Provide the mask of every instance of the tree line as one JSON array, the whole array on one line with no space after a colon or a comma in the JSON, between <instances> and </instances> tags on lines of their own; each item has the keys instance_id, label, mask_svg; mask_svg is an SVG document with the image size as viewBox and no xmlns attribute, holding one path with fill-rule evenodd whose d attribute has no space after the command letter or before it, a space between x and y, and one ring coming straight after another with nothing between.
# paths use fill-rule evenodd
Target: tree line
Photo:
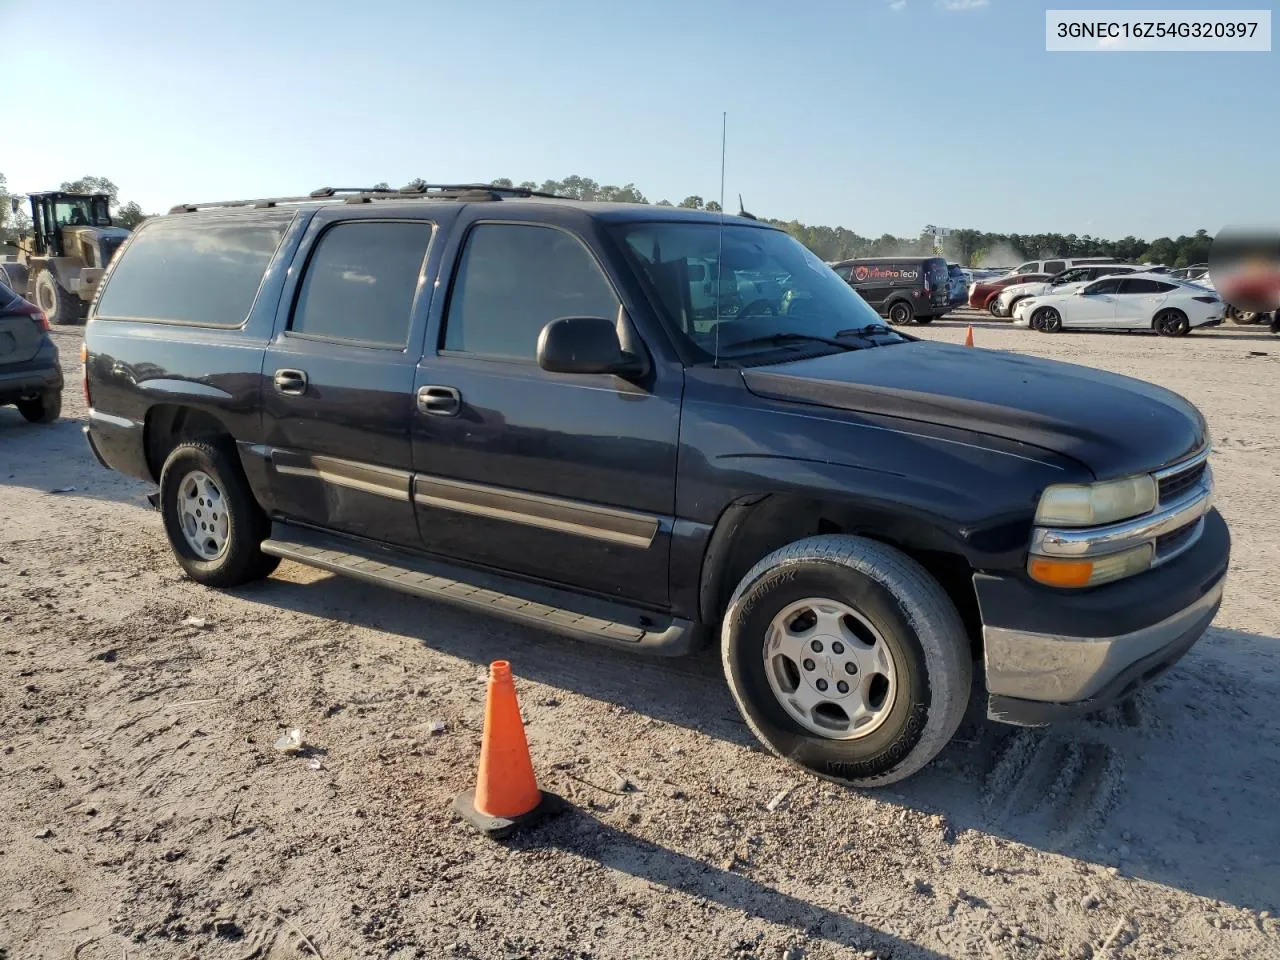
<instances>
[{"instance_id":1,"label":"tree line","mask_svg":"<svg viewBox=\"0 0 1280 960\"><path fill-rule=\"evenodd\" d=\"M1119 240L1059 233L1011 234L957 228L941 239L941 255L967 266L1013 266L1022 261L1044 257L1105 256L1125 261L1160 263L1177 267L1207 262L1212 238L1204 228L1176 238L1161 237L1149 242L1131 235ZM848 228L806 224L796 220L760 219L784 229L825 261L882 256L930 255L937 249L933 235L922 233L915 237L898 237L887 233L873 239ZM496 186L525 189L583 200L644 203L651 202L633 182L618 187L574 174L561 180L521 181L499 178L491 182ZM60 184L60 190L108 194L114 222L133 229L147 216L136 201L120 202L116 185L105 177L87 176ZM4 175L0 173L0 242L30 228L29 215L21 205L16 216L11 210ZM656 201L656 205L720 212L719 203L691 194L675 204L666 199ZM407 185L423 185L427 181L416 179ZM373 189L391 189L383 181Z\"/></svg>"}]
</instances>

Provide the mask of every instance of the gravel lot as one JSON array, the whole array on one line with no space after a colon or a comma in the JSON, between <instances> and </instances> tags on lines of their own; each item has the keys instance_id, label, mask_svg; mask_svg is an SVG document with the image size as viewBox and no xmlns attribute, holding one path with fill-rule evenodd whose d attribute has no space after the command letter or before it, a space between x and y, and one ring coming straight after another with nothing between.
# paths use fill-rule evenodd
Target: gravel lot
<instances>
[{"instance_id":1,"label":"gravel lot","mask_svg":"<svg viewBox=\"0 0 1280 960\"><path fill-rule=\"evenodd\" d=\"M1051 731L1023 732L984 721L979 699L954 743L922 774L881 792L853 792L818 782L760 751L730 704L715 652L681 661L648 661L490 621L287 563L266 583L219 594L184 579L144 498L149 488L100 469L80 437L78 330L57 334L69 378L64 421L29 427L12 408L0 408L0 960L157 958L434 957L532 958L1067 957L1280 957L1280 718L1280 512L1275 507L1280 339L1261 330L1226 328L1176 341L1133 335L1039 335L975 317L977 347L1026 351L1154 380L1199 404L1212 426L1220 503L1236 538L1226 601L1209 636L1153 688L1125 707ZM570 813L505 846L476 837L452 820L448 803L474 779L487 661L512 660L540 780L573 803ZM310 755L289 757L271 749L283 728L301 726ZM922 327L924 337L960 341L964 320Z\"/></svg>"}]
</instances>

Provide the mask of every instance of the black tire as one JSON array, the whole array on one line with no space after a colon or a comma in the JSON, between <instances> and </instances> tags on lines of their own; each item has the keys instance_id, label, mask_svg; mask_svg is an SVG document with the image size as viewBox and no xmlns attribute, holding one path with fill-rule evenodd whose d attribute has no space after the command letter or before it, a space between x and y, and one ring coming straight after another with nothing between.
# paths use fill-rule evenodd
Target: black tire
<instances>
[{"instance_id":1,"label":"black tire","mask_svg":"<svg viewBox=\"0 0 1280 960\"><path fill-rule=\"evenodd\" d=\"M899 326L911 324L914 320L914 310L909 302L899 300L894 302L889 308L887 318L890 324Z\"/></svg>"},{"instance_id":2,"label":"black tire","mask_svg":"<svg viewBox=\"0 0 1280 960\"><path fill-rule=\"evenodd\" d=\"M36 276L32 284L33 300L45 314L49 323L53 325L65 325L77 322L83 317L82 305L78 299L60 286L52 273L47 270L42 270Z\"/></svg>"},{"instance_id":3,"label":"black tire","mask_svg":"<svg viewBox=\"0 0 1280 960\"><path fill-rule=\"evenodd\" d=\"M29 423L51 423L57 420L61 414L62 400L62 391L48 391L33 399L27 400L19 400L16 405L20 413Z\"/></svg>"},{"instance_id":4,"label":"black tire","mask_svg":"<svg viewBox=\"0 0 1280 960\"><path fill-rule=\"evenodd\" d=\"M1225 310L1226 318L1232 322L1239 325L1253 325L1259 321L1259 314L1254 311L1243 310L1233 305L1228 304Z\"/></svg>"},{"instance_id":5,"label":"black tire","mask_svg":"<svg viewBox=\"0 0 1280 960\"><path fill-rule=\"evenodd\" d=\"M163 466L160 479L160 507L165 531L178 562L193 580L212 587L231 587L268 576L279 563L279 559L261 553L260 544L269 535L270 521L255 500L235 454L229 445L214 441L192 441L178 446L170 453ZM180 487L189 474L198 470L209 476L220 489L229 522L227 538L220 554L214 559L203 559L186 539L177 507Z\"/></svg>"},{"instance_id":6,"label":"black tire","mask_svg":"<svg viewBox=\"0 0 1280 960\"><path fill-rule=\"evenodd\" d=\"M1057 310L1051 307L1042 307L1035 312L1032 319L1034 329L1046 333L1059 333L1063 328L1061 317ZM1039 321L1038 326L1034 326L1037 317Z\"/></svg>"},{"instance_id":7,"label":"black tire","mask_svg":"<svg viewBox=\"0 0 1280 960\"><path fill-rule=\"evenodd\" d=\"M1159 335L1169 337L1179 337L1186 336L1190 329L1189 319L1181 310L1170 308L1159 312L1153 319L1153 327Z\"/></svg>"},{"instance_id":8,"label":"black tire","mask_svg":"<svg viewBox=\"0 0 1280 960\"><path fill-rule=\"evenodd\" d=\"M854 536L824 535L797 541L766 556L749 571L735 590L723 620L721 635L723 664L730 690L748 726L770 751L826 779L863 787L880 786L905 778L925 766L949 741L966 713L973 667L967 635L955 606L938 583L916 562L892 547ZM786 711L770 686L764 654L766 637L773 618L789 604L812 597L837 599L871 622L894 657L897 692L881 724L859 739L830 739L806 729Z\"/></svg>"},{"instance_id":9,"label":"black tire","mask_svg":"<svg viewBox=\"0 0 1280 960\"><path fill-rule=\"evenodd\" d=\"M990 315L995 318L1003 318L1004 314L1000 310L998 304L998 296L994 296L988 301L987 308Z\"/></svg>"}]
</instances>

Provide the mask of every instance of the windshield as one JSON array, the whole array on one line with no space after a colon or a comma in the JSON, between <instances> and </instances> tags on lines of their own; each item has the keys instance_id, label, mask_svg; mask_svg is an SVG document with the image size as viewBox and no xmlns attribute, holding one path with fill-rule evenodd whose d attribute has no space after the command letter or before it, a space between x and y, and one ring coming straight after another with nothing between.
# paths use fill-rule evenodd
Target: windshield
<instances>
[{"instance_id":1,"label":"windshield","mask_svg":"<svg viewBox=\"0 0 1280 960\"><path fill-rule=\"evenodd\" d=\"M645 222L618 227L624 250L655 299L663 307L669 325L707 359L742 353L735 345L753 341L750 352L770 349L758 341L764 336L792 334L830 338L883 324L878 314L826 264L798 242L781 231L737 224ZM720 265L719 284L715 283L718 261Z\"/></svg>"},{"instance_id":2,"label":"windshield","mask_svg":"<svg viewBox=\"0 0 1280 960\"><path fill-rule=\"evenodd\" d=\"M61 200L54 203L54 218L57 226L86 225L109 226L110 220L102 203L86 199Z\"/></svg>"}]
</instances>

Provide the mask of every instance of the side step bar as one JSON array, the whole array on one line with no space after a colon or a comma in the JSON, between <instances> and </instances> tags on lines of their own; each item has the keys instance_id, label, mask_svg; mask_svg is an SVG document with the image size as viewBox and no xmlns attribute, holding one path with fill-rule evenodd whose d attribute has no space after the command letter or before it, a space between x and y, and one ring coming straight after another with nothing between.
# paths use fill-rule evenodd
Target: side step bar
<instances>
[{"instance_id":1,"label":"side step bar","mask_svg":"<svg viewBox=\"0 0 1280 960\"><path fill-rule=\"evenodd\" d=\"M353 539L274 521L270 538L261 543L262 552L361 580L368 583L470 609L583 640L634 652L668 656L682 656L703 645L704 632L692 622L515 578L454 565Z\"/></svg>"}]
</instances>

